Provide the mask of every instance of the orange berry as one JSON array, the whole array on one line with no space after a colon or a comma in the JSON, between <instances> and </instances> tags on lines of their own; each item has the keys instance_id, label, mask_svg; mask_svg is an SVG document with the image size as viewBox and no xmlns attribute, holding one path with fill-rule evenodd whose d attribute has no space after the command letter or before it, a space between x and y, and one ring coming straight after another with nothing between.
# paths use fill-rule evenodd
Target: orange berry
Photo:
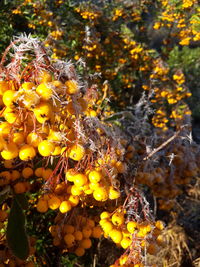
<instances>
[{"instance_id":1,"label":"orange berry","mask_svg":"<svg viewBox=\"0 0 200 267\"><path fill-rule=\"evenodd\" d=\"M159 220L157 222L156 220L155 226L157 229L162 230L164 229L164 222L163 222Z\"/></svg>"},{"instance_id":2,"label":"orange berry","mask_svg":"<svg viewBox=\"0 0 200 267\"><path fill-rule=\"evenodd\" d=\"M12 128L12 124L11 124L7 122L0 122L0 130L1 140L2 138L1 142L4 143L6 142L3 140L3 138L7 138L10 133ZM2 151L3 146L1 149Z\"/></svg>"},{"instance_id":3,"label":"orange berry","mask_svg":"<svg viewBox=\"0 0 200 267\"><path fill-rule=\"evenodd\" d=\"M85 253L85 249L81 247L80 247L76 248L77 249L73 252L79 257L80 257L84 255Z\"/></svg>"},{"instance_id":4,"label":"orange berry","mask_svg":"<svg viewBox=\"0 0 200 267\"><path fill-rule=\"evenodd\" d=\"M33 175L33 173L34 173L32 168L28 167L27 167L23 169L22 172L22 176L27 179Z\"/></svg>"},{"instance_id":5,"label":"orange berry","mask_svg":"<svg viewBox=\"0 0 200 267\"><path fill-rule=\"evenodd\" d=\"M14 167L13 164L13 160L4 160L4 167L10 169Z\"/></svg>"},{"instance_id":6,"label":"orange berry","mask_svg":"<svg viewBox=\"0 0 200 267\"><path fill-rule=\"evenodd\" d=\"M12 170L11 173L11 180L14 181L15 181L15 180L20 178L20 172L16 170Z\"/></svg>"},{"instance_id":7,"label":"orange berry","mask_svg":"<svg viewBox=\"0 0 200 267\"><path fill-rule=\"evenodd\" d=\"M43 213L47 212L48 208L48 202L47 201L43 199L39 199L39 200L36 207L38 212Z\"/></svg>"},{"instance_id":8,"label":"orange berry","mask_svg":"<svg viewBox=\"0 0 200 267\"><path fill-rule=\"evenodd\" d=\"M89 249L92 245L92 243L90 239L88 238L84 239L80 241L80 246L85 249Z\"/></svg>"},{"instance_id":9,"label":"orange berry","mask_svg":"<svg viewBox=\"0 0 200 267\"><path fill-rule=\"evenodd\" d=\"M86 225L92 228L95 226L95 221L92 219L87 219Z\"/></svg>"},{"instance_id":10,"label":"orange berry","mask_svg":"<svg viewBox=\"0 0 200 267\"><path fill-rule=\"evenodd\" d=\"M42 124L49 120L51 118L52 114L52 107L49 103L45 102L42 102L36 106L33 110L35 116L38 122Z\"/></svg>"},{"instance_id":11,"label":"orange berry","mask_svg":"<svg viewBox=\"0 0 200 267\"><path fill-rule=\"evenodd\" d=\"M92 237L96 238L100 238L102 234L102 232L101 227L97 226L93 228L92 231Z\"/></svg>"},{"instance_id":12,"label":"orange berry","mask_svg":"<svg viewBox=\"0 0 200 267\"><path fill-rule=\"evenodd\" d=\"M41 175L44 180L48 180L52 174L53 172L53 170L49 168L45 169L42 170L42 175Z\"/></svg>"},{"instance_id":13,"label":"orange berry","mask_svg":"<svg viewBox=\"0 0 200 267\"><path fill-rule=\"evenodd\" d=\"M8 171L4 171L0 173L0 186L8 184L11 179L11 173Z\"/></svg>"},{"instance_id":14,"label":"orange berry","mask_svg":"<svg viewBox=\"0 0 200 267\"><path fill-rule=\"evenodd\" d=\"M9 85L7 81L0 81L0 93L1 97L8 89L9 91Z\"/></svg>"},{"instance_id":15,"label":"orange berry","mask_svg":"<svg viewBox=\"0 0 200 267\"><path fill-rule=\"evenodd\" d=\"M25 192L26 190L26 188L25 183L21 182L18 182L18 183L14 185L14 190L16 194L20 194Z\"/></svg>"},{"instance_id":16,"label":"orange berry","mask_svg":"<svg viewBox=\"0 0 200 267\"><path fill-rule=\"evenodd\" d=\"M29 90L33 88L34 86L35 88L35 84L32 82L24 82L23 84L22 82L21 88L23 88L25 90Z\"/></svg>"},{"instance_id":17,"label":"orange berry","mask_svg":"<svg viewBox=\"0 0 200 267\"><path fill-rule=\"evenodd\" d=\"M38 177L42 177L43 169L45 168L42 167L38 167L40 168L35 169L35 175Z\"/></svg>"},{"instance_id":18,"label":"orange berry","mask_svg":"<svg viewBox=\"0 0 200 267\"><path fill-rule=\"evenodd\" d=\"M73 234L69 233L64 236L64 240L68 248L73 247L75 244L75 238Z\"/></svg>"},{"instance_id":19,"label":"orange berry","mask_svg":"<svg viewBox=\"0 0 200 267\"><path fill-rule=\"evenodd\" d=\"M120 266L124 266L126 263L128 259L128 255L122 255L119 260Z\"/></svg>"},{"instance_id":20,"label":"orange berry","mask_svg":"<svg viewBox=\"0 0 200 267\"><path fill-rule=\"evenodd\" d=\"M38 79L39 81L44 83L48 83L52 81L52 76L49 72L45 71L41 71L43 72L39 73Z\"/></svg>"},{"instance_id":21,"label":"orange berry","mask_svg":"<svg viewBox=\"0 0 200 267\"><path fill-rule=\"evenodd\" d=\"M59 229L58 225L53 225L49 227L49 231L53 237L57 236L58 234Z\"/></svg>"},{"instance_id":22,"label":"orange berry","mask_svg":"<svg viewBox=\"0 0 200 267\"><path fill-rule=\"evenodd\" d=\"M15 134L14 132L12 139L13 143L15 143L17 145L22 145L20 144L24 143L24 133L20 132L16 132Z\"/></svg>"},{"instance_id":23,"label":"orange berry","mask_svg":"<svg viewBox=\"0 0 200 267\"><path fill-rule=\"evenodd\" d=\"M85 226L82 230L83 236L85 238L89 238L90 237L92 233L92 229L91 228L86 226L86 228Z\"/></svg>"},{"instance_id":24,"label":"orange berry","mask_svg":"<svg viewBox=\"0 0 200 267\"><path fill-rule=\"evenodd\" d=\"M106 234L110 233L110 232L113 228L114 227L112 223L106 220L105 219L105 223L104 221L102 225L101 223L101 226L103 230Z\"/></svg>"},{"instance_id":25,"label":"orange berry","mask_svg":"<svg viewBox=\"0 0 200 267\"><path fill-rule=\"evenodd\" d=\"M55 236L53 239L53 245L55 246L59 246L61 242L61 241L59 237Z\"/></svg>"},{"instance_id":26,"label":"orange berry","mask_svg":"<svg viewBox=\"0 0 200 267\"><path fill-rule=\"evenodd\" d=\"M83 239L83 235L81 231L75 231L74 234L75 240L80 241Z\"/></svg>"},{"instance_id":27,"label":"orange berry","mask_svg":"<svg viewBox=\"0 0 200 267\"><path fill-rule=\"evenodd\" d=\"M67 224L65 224L63 228L63 232L66 234L73 234L75 230L74 226Z\"/></svg>"}]
</instances>

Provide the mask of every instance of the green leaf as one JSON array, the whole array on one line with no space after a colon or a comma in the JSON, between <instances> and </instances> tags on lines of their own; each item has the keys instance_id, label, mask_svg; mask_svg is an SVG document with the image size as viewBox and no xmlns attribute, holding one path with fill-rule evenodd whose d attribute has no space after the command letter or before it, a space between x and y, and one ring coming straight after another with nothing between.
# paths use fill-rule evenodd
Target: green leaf
<instances>
[{"instance_id":1,"label":"green leaf","mask_svg":"<svg viewBox=\"0 0 200 267\"><path fill-rule=\"evenodd\" d=\"M22 209L27 210L28 208L28 202L26 197L25 194L17 194L16 193L15 198L20 206L21 206Z\"/></svg>"},{"instance_id":2,"label":"green leaf","mask_svg":"<svg viewBox=\"0 0 200 267\"><path fill-rule=\"evenodd\" d=\"M10 248L13 254L20 259L24 260L28 257L29 253L29 246L28 239L25 228L25 216L23 211L20 205L16 199L17 198L13 198L13 200L10 212L8 219L7 232L7 241Z\"/></svg>"}]
</instances>

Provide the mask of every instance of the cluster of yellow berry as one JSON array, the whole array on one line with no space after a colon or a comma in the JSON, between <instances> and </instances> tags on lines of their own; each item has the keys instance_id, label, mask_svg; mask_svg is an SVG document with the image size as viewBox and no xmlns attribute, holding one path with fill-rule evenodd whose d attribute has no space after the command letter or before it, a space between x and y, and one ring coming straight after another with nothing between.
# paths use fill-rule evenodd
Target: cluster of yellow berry
<instances>
[{"instance_id":1,"label":"cluster of yellow berry","mask_svg":"<svg viewBox=\"0 0 200 267\"><path fill-rule=\"evenodd\" d=\"M7 185L11 185L8 189L11 193L13 188L15 194L23 193L30 189L34 191L34 182L39 181L40 196L36 205L37 212L46 213L50 209L54 211L59 210L58 215L61 219L55 225L50 228L54 245L59 246L65 245L68 251L80 256L84 254L86 249L90 248L93 244L89 237L100 238L103 228L104 236L111 239L125 249L131 248L135 236L140 239L146 237L152 230L154 226L144 226L142 216L139 224L135 222L129 222L126 227L124 214L119 210L105 219L106 212L102 213L100 222L78 216L73 224L70 220L74 219L74 212L80 215L84 211L89 214L96 213L105 209L116 209L116 203L119 208L126 200L126 195L121 187L124 182L124 175L131 175L127 173L129 161L135 152L133 147L123 138L119 129L115 131L112 126L94 116L90 116L93 100L91 89L86 87L84 83L79 81L72 64L57 62L51 63L43 47L34 39L22 36L14 41L16 49L15 57L19 58L20 53L21 60L15 68L11 65L16 63L15 58L10 65L9 75L3 65L6 54L4 54L2 62L1 99L1 115L2 119L0 123L1 135L1 161L5 170L1 172L0 187L5 190ZM41 52L39 64L35 66L35 61L25 54L21 56L22 50L27 51L32 49L36 54ZM143 261L141 252L137 258L132 258L132 262ZM25 57L29 63L27 68L21 69ZM135 230L129 230L131 223L135 223ZM146 210L145 214L149 217L150 210ZM109 226L112 227L111 232L107 231ZM17 69L18 75L14 76ZM40 71L39 65L43 66Z\"/></svg>"},{"instance_id":2,"label":"cluster of yellow berry","mask_svg":"<svg viewBox=\"0 0 200 267\"><path fill-rule=\"evenodd\" d=\"M92 20L90 21L94 20L100 16L100 14L97 10L96 12L93 10L92 9L88 10L83 10L80 8L76 8L75 11L80 14L83 19L88 20Z\"/></svg>"},{"instance_id":3,"label":"cluster of yellow berry","mask_svg":"<svg viewBox=\"0 0 200 267\"><path fill-rule=\"evenodd\" d=\"M127 220L126 213L126 209L119 208L111 213L105 211L100 214L100 220L99 224L101 225L104 235L104 237L109 238L118 246L126 250L124 254L118 259L112 267L117 266L143 266L141 261L142 255L146 249L149 254L156 254L158 251L160 246L164 245L164 240L161 234L161 230L165 227L162 221L151 222L149 221L138 222L135 220Z\"/></svg>"},{"instance_id":4,"label":"cluster of yellow berry","mask_svg":"<svg viewBox=\"0 0 200 267\"><path fill-rule=\"evenodd\" d=\"M62 248L66 250L66 247L68 252L74 253L78 256L82 256L85 254L85 250L90 248L92 245L92 239L90 238L100 238L102 234L102 231L100 226L98 226L96 222L92 219L87 217L87 218L81 215L77 215L77 216L70 219L70 225L69 223L65 224L62 224L58 223L55 225L50 226L49 230L53 238L53 244Z\"/></svg>"},{"instance_id":5,"label":"cluster of yellow berry","mask_svg":"<svg viewBox=\"0 0 200 267\"><path fill-rule=\"evenodd\" d=\"M144 90L147 91L153 92L153 97L151 97L151 101L156 109L152 119L152 122L154 126L165 131L167 130L169 126L175 127L179 127L186 117L191 115L191 112L187 104L183 101L187 98L191 96L191 94L188 89L185 85L185 77L183 73L179 70L174 73L171 79L169 73L169 68L162 60L158 59L152 62L153 71L150 76L151 80L151 86L143 86ZM170 79L174 81L170 83L169 84Z\"/></svg>"}]
</instances>

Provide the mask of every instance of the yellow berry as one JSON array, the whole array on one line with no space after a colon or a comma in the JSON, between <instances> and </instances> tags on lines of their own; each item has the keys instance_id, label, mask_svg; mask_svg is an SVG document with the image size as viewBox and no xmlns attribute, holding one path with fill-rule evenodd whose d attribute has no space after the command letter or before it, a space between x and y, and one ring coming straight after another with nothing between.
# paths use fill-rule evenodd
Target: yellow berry
<instances>
[{"instance_id":1,"label":"yellow berry","mask_svg":"<svg viewBox=\"0 0 200 267\"><path fill-rule=\"evenodd\" d=\"M38 147L39 143L43 140L42 139L37 133L32 132L30 133L29 133L26 139L27 140L27 144L32 145L34 147Z\"/></svg>"},{"instance_id":2,"label":"yellow berry","mask_svg":"<svg viewBox=\"0 0 200 267\"><path fill-rule=\"evenodd\" d=\"M78 93L80 89L79 90L78 83L74 80L69 80L65 82L66 88L66 92L71 95L74 94Z\"/></svg>"},{"instance_id":3,"label":"yellow berry","mask_svg":"<svg viewBox=\"0 0 200 267\"><path fill-rule=\"evenodd\" d=\"M69 157L74 160L77 161L81 160L84 156L85 154L85 150L83 146L78 144L76 145L74 145L70 147L69 152Z\"/></svg>"},{"instance_id":4,"label":"yellow berry","mask_svg":"<svg viewBox=\"0 0 200 267\"><path fill-rule=\"evenodd\" d=\"M123 237L122 232L120 230L116 229L112 229L109 234L110 238L112 239L114 243L120 243Z\"/></svg>"},{"instance_id":5,"label":"yellow berry","mask_svg":"<svg viewBox=\"0 0 200 267\"><path fill-rule=\"evenodd\" d=\"M45 83L41 83L36 89L36 93L40 96L42 100L46 101L48 100L52 97L52 93L53 93L52 89L50 85Z\"/></svg>"},{"instance_id":6,"label":"yellow berry","mask_svg":"<svg viewBox=\"0 0 200 267\"><path fill-rule=\"evenodd\" d=\"M50 156L53 152L55 148L55 146L51 141L45 140L41 142L40 142L38 146L38 150L40 154L41 155L45 157Z\"/></svg>"},{"instance_id":7,"label":"yellow berry","mask_svg":"<svg viewBox=\"0 0 200 267\"><path fill-rule=\"evenodd\" d=\"M2 150L1 154L2 158L6 160L10 160L16 158L18 155L19 151L17 145L14 143L9 143L5 146L4 150Z\"/></svg>"},{"instance_id":8,"label":"yellow berry","mask_svg":"<svg viewBox=\"0 0 200 267\"><path fill-rule=\"evenodd\" d=\"M101 180L102 176L102 173L100 171L92 170L94 171L90 171L88 177L90 182L93 183L97 183Z\"/></svg>"},{"instance_id":9,"label":"yellow berry","mask_svg":"<svg viewBox=\"0 0 200 267\"><path fill-rule=\"evenodd\" d=\"M83 174L79 173L81 174L78 174L74 175L73 181L74 183L77 187L81 187L87 183L88 181L87 176Z\"/></svg>"},{"instance_id":10,"label":"yellow berry","mask_svg":"<svg viewBox=\"0 0 200 267\"><path fill-rule=\"evenodd\" d=\"M105 211L101 213L100 216L101 219L106 219L110 217L110 213Z\"/></svg>"},{"instance_id":11,"label":"yellow berry","mask_svg":"<svg viewBox=\"0 0 200 267\"><path fill-rule=\"evenodd\" d=\"M68 199L69 202L71 203L72 207L77 206L79 202L79 196L74 195L70 195Z\"/></svg>"},{"instance_id":12,"label":"yellow berry","mask_svg":"<svg viewBox=\"0 0 200 267\"><path fill-rule=\"evenodd\" d=\"M133 234L134 233L137 226L137 222L131 221L127 223L127 229L129 233Z\"/></svg>"},{"instance_id":13,"label":"yellow berry","mask_svg":"<svg viewBox=\"0 0 200 267\"><path fill-rule=\"evenodd\" d=\"M33 146L29 145L24 145L20 148L19 153L19 157L22 161L26 161L30 160L34 158L36 154L36 152Z\"/></svg>"},{"instance_id":14,"label":"yellow berry","mask_svg":"<svg viewBox=\"0 0 200 267\"><path fill-rule=\"evenodd\" d=\"M103 187L99 187L93 192L93 196L95 200L100 201L106 201L108 198L108 194L107 190Z\"/></svg>"},{"instance_id":15,"label":"yellow berry","mask_svg":"<svg viewBox=\"0 0 200 267\"><path fill-rule=\"evenodd\" d=\"M113 224L116 226L121 226L124 222L124 214L119 212L117 212L113 214L111 219Z\"/></svg>"},{"instance_id":16,"label":"yellow berry","mask_svg":"<svg viewBox=\"0 0 200 267\"><path fill-rule=\"evenodd\" d=\"M7 90L3 95L3 99L2 99L4 104L6 104L4 105L12 108L15 108L16 98L16 91L11 90Z\"/></svg>"},{"instance_id":17,"label":"yellow berry","mask_svg":"<svg viewBox=\"0 0 200 267\"><path fill-rule=\"evenodd\" d=\"M68 201L62 201L60 205L59 209L61 213L65 213L71 210L72 206L70 202Z\"/></svg>"},{"instance_id":18,"label":"yellow berry","mask_svg":"<svg viewBox=\"0 0 200 267\"><path fill-rule=\"evenodd\" d=\"M120 242L122 248L126 249L130 246L132 241L131 240L130 238L126 237L125 237L121 240L121 244Z\"/></svg>"},{"instance_id":19,"label":"yellow berry","mask_svg":"<svg viewBox=\"0 0 200 267\"><path fill-rule=\"evenodd\" d=\"M120 192L121 191L117 190L111 186L109 189L109 199L114 200L114 199L118 199L120 196Z\"/></svg>"}]
</instances>

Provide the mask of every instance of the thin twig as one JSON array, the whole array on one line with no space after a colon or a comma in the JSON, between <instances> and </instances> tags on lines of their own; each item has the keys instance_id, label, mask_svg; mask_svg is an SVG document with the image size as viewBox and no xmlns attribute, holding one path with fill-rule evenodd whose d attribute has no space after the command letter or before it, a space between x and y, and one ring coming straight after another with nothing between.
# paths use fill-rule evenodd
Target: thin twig
<instances>
[{"instance_id":1,"label":"thin twig","mask_svg":"<svg viewBox=\"0 0 200 267\"><path fill-rule=\"evenodd\" d=\"M153 155L162 149L175 139L179 135L181 131L184 126L181 126L183 127L179 130L171 137L166 141L160 145L160 146L156 148L147 155L143 160L146 160L153 156Z\"/></svg>"}]
</instances>

